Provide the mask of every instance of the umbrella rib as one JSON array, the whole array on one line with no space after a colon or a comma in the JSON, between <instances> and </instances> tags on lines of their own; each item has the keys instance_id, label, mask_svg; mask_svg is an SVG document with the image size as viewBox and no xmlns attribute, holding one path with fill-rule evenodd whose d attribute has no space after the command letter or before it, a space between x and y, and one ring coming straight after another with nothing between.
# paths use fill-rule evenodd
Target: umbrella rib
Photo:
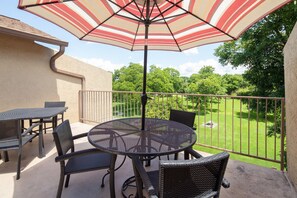
<instances>
[{"instance_id":1,"label":"umbrella rib","mask_svg":"<svg viewBox=\"0 0 297 198\"><path fill-rule=\"evenodd\" d=\"M154 17L151 21L153 21L157 18L161 16L163 14L171 9L178 4L184 0L180 0L179 2L175 3L169 2L172 4L171 7L170 7L166 9L162 12L159 10L160 14ZM178 16L180 15L175 15ZM156 21L158 21L157 19Z\"/></svg>"},{"instance_id":2,"label":"umbrella rib","mask_svg":"<svg viewBox=\"0 0 297 198\"><path fill-rule=\"evenodd\" d=\"M136 40L136 39L139 29L141 21L138 21L138 23L135 35L131 49L131 51L133 51ZM139 12L143 18L145 18L143 14L145 6L144 5L141 11L137 3L135 2L136 7L138 8Z\"/></svg>"},{"instance_id":3,"label":"umbrella rib","mask_svg":"<svg viewBox=\"0 0 297 198\"><path fill-rule=\"evenodd\" d=\"M143 14L144 10L145 5L144 7L143 5L142 11L140 8L138 4L134 1L134 3L138 10L141 16L142 17L139 17L144 19L145 18Z\"/></svg>"},{"instance_id":4,"label":"umbrella rib","mask_svg":"<svg viewBox=\"0 0 297 198\"><path fill-rule=\"evenodd\" d=\"M120 11L124 10L125 11L133 16L139 20L136 20L132 18L127 17L127 16L120 15L118 16L122 16L122 17L130 19L136 21L140 20L140 21L143 19L139 18L139 17L128 10L124 9L129 5L131 4L135 1L131 1L123 7L122 7L113 1L112 0L108 0L109 2L115 5L120 8L119 12Z\"/></svg>"},{"instance_id":5,"label":"umbrella rib","mask_svg":"<svg viewBox=\"0 0 297 198\"><path fill-rule=\"evenodd\" d=\"M236 40L236 38L224 31L220 29L208 22L196 15L191 12L188 11L183 8L175 3L170 2L172 1L167 0L165 1L174 5L187 13L200 20L214 28L219 31L228 36L234 40Z\"/></svg>"},{"instance_id":6,"label":"umbrella rib","mask_svg":"<svg viewBox=\"0 0 297 198\"><path fill-rule=\"evenodd\" d=\"M154 3L152 7L148 18L150 18L150 16L152 16L153 11L154 7L158 7L156 1L154 1ZM153 20L150 20L150 24L151 22Z\"/></svg>"},{"instance_id":7,"label":"umbrella rib","mask_svg":"<svg viewBox=\"0 0 297 198\"><path fill-rule=\"evenodd\" d=\"M138 22L138 24L134 38L133 43L131 49L131 51L133 51L136 40L137 35L139 30L140 24L140 22Z\"/></svg>"},{"instance_id":8,"label":"umbrella rib","mask_svg":"<svg viewBox=\"0 0 297 198\"><path fill-rule=\"evenodd\" d=\"M156 6L159 11L162 18L163 18L164 22L166 25L171 35L175 42L177 47L178 47L179 51L182 51L174 35L167 22L165 19L163 14L160 9L158 5Z\"/></svg>"},{"instance_id":9,"label":"umbrella rib","mask_svg":"<svg viewBox=\"0 0 297 198\"><path fill-rule=\"evenodd\" d=\"M156 22L163 21L165 18L166 20L169 19L174 18L180 16L188 14L186 13L187 12L183 13L171 16L167 17L164 17L160 19L156 20L152 21L154 22ZM164 13L164 12L163 11L163 13Z\"/></svg>"},{"instance_id":10,"label":"umbrella rib","mask_svg":"<svg viewBox=\"0 0 297 198\"><path fill-rule=\"evenodd\" d=\"M118 11L114 13L102 22L95 27L89 31L83 36L78 39L82 40L83 39L93 31L99 27L114 16L116 15L126 7L132 3L133 2L131 2L127 4L123 7L118 6L120 7L120 11L119 9Z\"/></svg>"}]
</instances>

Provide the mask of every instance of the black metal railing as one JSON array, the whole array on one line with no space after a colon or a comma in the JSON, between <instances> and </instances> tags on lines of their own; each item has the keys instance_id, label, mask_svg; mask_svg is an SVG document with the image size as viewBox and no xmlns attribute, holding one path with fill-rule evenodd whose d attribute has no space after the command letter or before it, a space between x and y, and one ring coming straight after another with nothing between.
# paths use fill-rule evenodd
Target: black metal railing
<instances>
[{"instance_id":1,"label":"black metal railing","mask_svg":"<svg viewBox=\"0 0 297 198\"><path fill-rule=\"evenodd\" d=\"M284 170L285 136L285 105L284 98L268 97L223 96L217 95L189 94L163 93L148 93L149 98L146 110L146 116L167 119L169 119L169 109L177 109L196 112L196 116L195 125L198 139L196 144L205 147L229 151L233 153L277 163L281 164L279 169ZM80 91L79 95L80 103L80 120L84 122L90 122L99 123L113 119L128 117L141 117L141 92L103 91Z\"/></svg>"}]
</instances>

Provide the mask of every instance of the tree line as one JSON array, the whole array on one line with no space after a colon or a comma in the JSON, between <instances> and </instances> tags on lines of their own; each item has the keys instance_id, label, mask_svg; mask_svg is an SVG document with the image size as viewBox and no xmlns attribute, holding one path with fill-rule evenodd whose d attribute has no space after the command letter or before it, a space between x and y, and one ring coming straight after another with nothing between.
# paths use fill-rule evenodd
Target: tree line
<instances>
[{"instance_id":1,"label":"tree line","mask_svg":"<svg viewBox=\"0 0 297 198\"><path fill-rule=\"evenodd\" d=\"M177 93L211 94L218 95L224 95L239 94L250 87L250 86L244 79L242 75L238 74L231 74L219 75L214 72L214 67L210 66L205 66L200 69L197 73L193 74L189 77L180 76L180 72L173 68L160 68L156 66L152 65L149 70L147 77L147 91L150 92ZM142 65L135 63L130 63L129 66L125 66L120 69L116 70L113 75L113 90L122 91L142 91L143 75L143 69Z\"/></svg>"}]
</instances>

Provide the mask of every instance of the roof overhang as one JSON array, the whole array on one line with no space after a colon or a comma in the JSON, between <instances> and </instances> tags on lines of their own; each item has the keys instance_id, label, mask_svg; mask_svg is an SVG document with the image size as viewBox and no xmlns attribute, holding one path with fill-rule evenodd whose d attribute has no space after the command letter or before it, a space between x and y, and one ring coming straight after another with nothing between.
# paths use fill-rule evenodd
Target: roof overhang
<instances>
[{"instance_id":1,"label":"roof overhang","mask_svg":"<svg viewBox=\"0 0 297 198\"><path fill-rule=\"evenodd\" d=\"M63 41L55 39L45 37L37 35L24 32L19 31L6 28L2 27L0 27L0 33L2 33L14 36L23 38L32 40L46 43L55 45L64 46L68 46L68 42Z\"/></svg>"}]
</instances>

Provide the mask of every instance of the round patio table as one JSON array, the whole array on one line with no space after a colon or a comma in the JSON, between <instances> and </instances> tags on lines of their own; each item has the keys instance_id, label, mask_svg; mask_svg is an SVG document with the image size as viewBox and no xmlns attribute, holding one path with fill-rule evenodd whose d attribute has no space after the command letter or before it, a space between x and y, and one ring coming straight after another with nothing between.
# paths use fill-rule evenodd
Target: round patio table
<instances>
[{"instance_id":1,"label":"round patio table","mask_svg":"<svg viewBox=\"0 0 297 198\"><path fill-rule=\"evenodd\" d=\"M91 129L88 135L89 142L95 147L107 152L122 155L144 157L153 157L175 153L182 151L192 146L196 141L196 135L192 128L180 123L174 121L152 118L146 118L145 124L146 122L145 130L141 130L141 118L126 118L109 121L99 124Z\"/></svg>"},{"instance_id":2,"label":"round patio table","mask_svg":"<svg viewBox=\"0 0 297 198\"><path fill-rule=\"evenodd\" d=\"M123 119L119 119L113 120L99 124L91 129L88 134L88 140L93 146L101 150L117 155L123 155L131 157L138 157L144 160L150 160L158 156L166 155L180 152L185 150L195 144L196 140L196 135L193 129L183 124L174 121L152 118L146 118L145 123L145 129L141 131L141 118L125 118ZM127 179L131 181L131 178ZM129 183L130 181L124 183Z\"/></svg>"}]
</instances>

